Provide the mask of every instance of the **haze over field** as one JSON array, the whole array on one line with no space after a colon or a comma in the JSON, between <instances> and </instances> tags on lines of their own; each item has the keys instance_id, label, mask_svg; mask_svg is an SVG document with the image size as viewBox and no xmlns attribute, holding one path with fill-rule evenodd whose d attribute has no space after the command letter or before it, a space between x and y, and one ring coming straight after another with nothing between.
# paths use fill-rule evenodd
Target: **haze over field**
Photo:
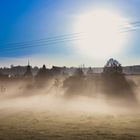
<instances>
[{"instance_id":1,"label":"haze over field","mask_svg":"<svg viewBox=\"0 0 140 140\"><path fill-rule=\"evenodd\" d=\"M73 0L37 0L5 0L0 2L0 140L140 140L140 46L140 21L139 17L140 9L140 0Z\"/></svg>"},{"instance_id":2,"label":"haze over field","mask_svg":"<svg viewBox=\"0 0 140 140\"><path fill-rule=\"evenodd\" d=\"M45 140L46 138L52 140L58 139L59 140L66 140L78 139L76 140L86 139L90 140L94 139L101 140L103 139L108 140L119 140L121 139L126 140L131 139L135 140L139 140L140 136L139 130L140 130L140 119L139 104L140 104L139 87L135 88L135 91L137 99L137 104L133 105L129 103L134 101L132 100L128 100L128 103L119 106L119 103L110 102L105 98L101 96L93 96L89 93L87 93L88 96L79 94L73 97L64 96L64 90L61 88L57 88L53 86L53 89L51 84L40 89L30 89L27 85L30 83L16 83L8 84L9 88L3 93L1 93L0 100L0 113L1 111L0 120L0 137L5 140L18 140L16 139L27 140L36 139ZM138 87L140 83L140 77L136 76L128 76L128 80L133 80ZM113 100L112 96L109 100Z\"/></svg>"}]
</instances>

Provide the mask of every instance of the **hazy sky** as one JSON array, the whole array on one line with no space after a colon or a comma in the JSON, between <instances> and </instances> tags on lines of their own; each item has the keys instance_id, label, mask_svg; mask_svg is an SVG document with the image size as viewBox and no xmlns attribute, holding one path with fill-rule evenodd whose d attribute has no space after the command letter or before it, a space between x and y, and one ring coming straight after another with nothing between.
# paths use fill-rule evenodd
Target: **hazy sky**
<instances>
[{"instance_id":1,"label":"hazy sky","mask_svg":"<svg viewBox=\"0 0 140 140\"><path fill-rule=\"evenodd\" d=\"M113 57L119 60L122 65L127 65L140 64L140 36L139 23L140 19L139 15L140 11L140 0L0 0L0 66L9 66L10 64L21 65L26 65L29 58L32 65L41 65L44 63L49 67L53 65L79 66L81 64L85 64L85 66L103 66L107 60L110 56L106 57L98 58L84 56L84 55L79 53L77 49L75 49L75 44L74 42L77 37L77 32L73 28L79 16L85 13L99 8L117 12L122 17L129 20L131 23L136 22L136 29L129 32L130 37L129 37L124 50L121 52L110 57Z\"/></svg>"}]
</instances>

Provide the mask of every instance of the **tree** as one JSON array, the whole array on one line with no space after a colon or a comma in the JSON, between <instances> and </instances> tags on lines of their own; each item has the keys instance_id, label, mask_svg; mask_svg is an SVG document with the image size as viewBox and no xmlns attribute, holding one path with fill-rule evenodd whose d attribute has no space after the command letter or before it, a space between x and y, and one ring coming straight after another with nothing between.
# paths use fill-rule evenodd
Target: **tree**
<instances>
[{"instance_id":1,"label":"tree","mask_svg":"<svg viewBox=\"0 0 140 140\"><path fill-rule=\"evenodd\" d=\"M89 76L93 75L93 71L91 67L89 67L87 73L88 77Z\"/></svg>"},{"instance_id":2,"label":"tree","mask_svg":"<svg viewBox=\"0 0 140 140\"><path fill-rule=\"evenodd\" d=\"M136 103L136 99L133 89L132 81L130 85L130 83L126 78L122 71L122 67L120 63L118 61L111 58L111 59L108 60L103 70L103 75L102 73L103 81L103 91L106 96L107 97L112 99L108 101L110 101L114 100L118 102L118 101L120 102L121 100L121 103L125 103L129 101L129 105L131 103Z\"/></svg>"},{"instance_id":3,"label":"tree","mask_svg":"<svg viewBox=\"0 0 140 140\"><path fill-rule=\"evenodd\" d=\"M109 58L109 62L108 60L103 70L104 73L107 74L122 74L122 67L120 63L116 60L112 58L110 60Z\"/></svg>"},{"instance_id":4,"label":"tree","mask_svg":"<svg viewBox=\"0 0 140 140\"><path fill-rule=\"evenodd\" d=\"M82 68L78 68L77 70L76 68L75 75L76 76L84 76L84 72L83 72Z\"/></svg>"}]
</instances>

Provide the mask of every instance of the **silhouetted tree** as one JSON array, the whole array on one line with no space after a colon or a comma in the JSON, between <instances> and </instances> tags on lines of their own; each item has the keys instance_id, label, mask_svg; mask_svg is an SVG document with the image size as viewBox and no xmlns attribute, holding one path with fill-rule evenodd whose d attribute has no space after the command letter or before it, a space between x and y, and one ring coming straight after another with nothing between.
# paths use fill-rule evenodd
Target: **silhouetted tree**
<instances>
[{"instance_id":1,"label":"silhouetted tree","mask_svg":"<svg viewBox=\"0 0 140 140\"><path fill-rule=\"evenodd\" d=\"M114 75L117 74L119 75L122 74L122 67L120 63L116 60L115 61L113 58L109 59L109 62L108 60L103 70L104 73L108 75L109 73L109 75L112 74Z\"/></svg>"},{"instance_id":2,"label":"silhouetted tree","mask_svg":"<svg viewBox=\"0 0 140 140\"><path fill-rule=\"evenodd\" d=\"M105 66L103 70L103 75L102 73L103 79L103 86L104 86L103 90L107 97L112 99L112 100L114 99L125 103L127 102L131 103L130 104L135 102L136 101L135 94L134 95L132 84L131 86L129 82L125 77L125 76L122 72L122 67L120 63L116 60L112 59L110 59Z\"/></svg>"},{"instance_id":3,"label":"silhouetted tree","mask_svg":"<svg viewBox=\"0 0 140 140\"><path fill-rule=\"evenodd\" d=\"M87 73L88 76L92 76L93 75L93 71L91 67L89 67Z\"/></svg>"},{"instance_id":4,"label":"silhouetted tree","mask_svg":"<svg viewBox=\"0 0 140 140\"><path fill-rule=\"evenodd\" d=\"M62 74L62 68L61 67L53 66L50 71L51 71L51 73L53 77L58 76Z\"/></svg>"},{"instance_id":5,"label":"silhouetted tree","mask_svg":"<svg viewBox=\"0 0 140 140\"><path fill-rule=\"evenodd\" d=\"M84 76L84 72L83 72L82 68L78 68L75 72L75 74L74 75L78 77L81 76L79 77Z\"/></svg>"},{"instance_id":6,"label":"silhouetted tree","mask_svg":"<svg viewBox=\"0 0 140 140\"><path fill-rule=\"evenodd\" d=\"M52 76L50 70L45 67L47 66L43 65L43 67L39 69L39 70L36 76L35 77L36 84L41 87L45 85L47 81L48 82L51 78Z\"/></svg>"},{"instance_id":7,"label":"silhouetted tree","mask_svg":"<svg viewBox=\"0 0 140 140\"><path fill-rule=\"evenodd\" d=\"M1 72L0 73L0 81L7 80L9 79L8 75L4 74Z\"/></svg>"},{"instance_id":8,"label":"silhouetted tree","mask_svg":"<svg viewBox=\"0 0 140 140\"><path fill-rule=\"evenodd\" d=\"M28 63L26 71L23 76L25 80L32 80L33 79L33 75L31 69L31 67Z\"/></svg>"}]
</instances>

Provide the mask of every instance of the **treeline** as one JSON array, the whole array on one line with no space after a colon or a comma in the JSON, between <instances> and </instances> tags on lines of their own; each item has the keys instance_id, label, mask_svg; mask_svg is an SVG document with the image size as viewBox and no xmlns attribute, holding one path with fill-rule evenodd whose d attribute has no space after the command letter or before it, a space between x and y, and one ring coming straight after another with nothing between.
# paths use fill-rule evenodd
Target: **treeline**
<instances>
[{"instance_id":1,"label":"treeline","mask_svg":"<svg viewBox=\"0 0 140 140\"><path fill-rule=\"evenodd\" d=\"M122 67L120 63L114 59L110 59L106 64L104 67L103 72L98 74L93 72L92 68L89 68L87 72L85 73L83 72L83 68L77 68L73 74L66 73L66 67L62 68L58 67L52 67L52 69L47 69L45 65L43 65L42 69L41 67L35 76L32 73L31 66L29 65L27 66L26 71L23 75L17 78L18 77L7 77L6 75L0 74L0 77L1 81L4 80L11 81L15 80L16 81L24 81L25 84L26 82L26 92L29 92L36 89L40 90L45 88L49 86L51 88L55 88L57 92L63 90L64 93L63 96L69 99L78 96L87 96L95 98L97 98L100 96L107 99L109 103L110 102L114 101L119 102L126 104L126 102L129 104L136 104L137 100L134 92L134 88L135 84L131 81L130 80L128 81L122 71Z\"/></svg>"}]
</instances>

